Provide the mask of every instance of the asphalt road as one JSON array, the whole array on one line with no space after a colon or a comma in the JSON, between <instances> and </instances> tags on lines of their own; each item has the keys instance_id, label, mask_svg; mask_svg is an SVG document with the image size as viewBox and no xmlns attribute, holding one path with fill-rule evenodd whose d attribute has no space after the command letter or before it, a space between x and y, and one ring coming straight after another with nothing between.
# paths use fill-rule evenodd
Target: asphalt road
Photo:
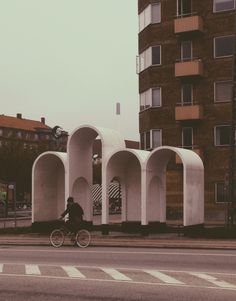
<instances>
[{"instance_id":1,"label":"asphalt road","mask_svg":"<svg viewBox=\"0 0 236 301\"><path fill-rule=\"evenodd\" d=\"M131 248L95 248L81 249L70 247L55 249L51 247L19 247L1 246L0 251L0 301L23 300L98 300L121 301L142 300L146 301L173 300L194 300L215 301L219 300L236 301L236 251L216 250L139 249Z\"/></svg>"}]
</instances>

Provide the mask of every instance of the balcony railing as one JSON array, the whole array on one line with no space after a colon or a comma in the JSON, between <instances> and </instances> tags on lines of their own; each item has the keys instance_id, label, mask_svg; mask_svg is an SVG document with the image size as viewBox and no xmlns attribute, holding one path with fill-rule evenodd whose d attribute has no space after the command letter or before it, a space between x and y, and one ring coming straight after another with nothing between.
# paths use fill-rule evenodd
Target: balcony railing
<instances>
[{"instance_id":1,"label":"balcony railing","mask_svg":"<svg viewBox=\"0 0 236 301\"><path fill-rule=\"evenodd\" d=\"M174 20L174 30L175 34L178 34L190 32L203 32L203 20L201 16L196 15L193 15L189 16L185 16L178 18Z\"/></svg>"},{"instance_id":2,"label":"balcony railing","mask_svg":"<svg viewBox=\"0 0 236 301\"><path fill-rule=\"evenodd\" d=\"M190 120L199 120L203 119L203 106L201 105L197 105L189 104L191 105L186 105L180 104L182 105L177 105L175 108L175 120L179 121Z\"/></svg>"},{"instance_id":3,"label":"balcony railing","mask_svg":"<svg viewBox=\"0 0 236 301\"><path fill-rule=\"evenodd\" d=\"M194 76L194 77L203 76L203 64L201 59L195 59L194 57L194 59L186 61L185 60L177 61L175 64L175 77L179 77Z\"/></svg>"}]
</instances>

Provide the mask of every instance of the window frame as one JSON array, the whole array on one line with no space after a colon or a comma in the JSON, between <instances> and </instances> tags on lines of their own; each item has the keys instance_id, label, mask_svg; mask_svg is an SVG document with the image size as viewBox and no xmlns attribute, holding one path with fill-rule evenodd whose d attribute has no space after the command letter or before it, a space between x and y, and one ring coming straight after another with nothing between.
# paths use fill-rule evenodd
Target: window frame
<instances>
[{"instance_id":1,"label":"window frame","mask_svg":"<svg viewBox=\"0 0 236 301\"><path fill-rule=\"evenodd\" d=\"M140 101L139 112L142 112L150 108L158 108L162 106L162 87L158 86L160 87L156 87L150 88L139 94ZM160 92L160 105L156 106L157 105L153 105L153 90L157 90L158 88ZM144 97L144 102L145 102L142 111L141 108L142 107L141 104L142 104L141 99L143 95ZM148 97L150 97L150 98L147 102ZM150 106L147 104L151 103L151 105Z\"/></svg>"},{"instance_id":2,"label":"window frame","mask_svg":"<svg viewBox=\"0 0 236 301\"><path fill-rule=\"evenodd\" d=\"M193 143L193 127L184 127L183 126L181 135L182 137L182 148L189 149L193 149L194 144ZM192 137L191 145L184 145L184 138L183 140L184 136L184 129L191 129L191 137L192 135L191 139Z\"/></svg>"},{"instance_id":3,"label":"window frame","mask_svg":"<svg viewBox=\"0 0 236 301\"><path fill-rule=\"evenodd\" d=\"M233 91L233 81L231 80L224 80L220 81L215 81L214 84L214 103L227 103L232 101L232 97L230 100L217 101L216 98L217 93L216 92L216 85L220 83L231 83L232 85L232 93Z\"/></svg>"},{"instance_id":4,"label":"window frame","mask_svg":"<svg viewBox=\"0 0 236 301\"><path fill-rule=\"evenodd\" d=\"M181 41L181 62L183 62L192 61L193 59L193 44L192 40L185 40ZM183 58L183 43L186 42L190 42L191 51L191 55L190 58Z\"/></svg>"},{"instance_id":5,"label":"window frame","mask_svg":"<svg viewBox=\"0 0 236 301\"><path fill-rule=\"evenodd\" d=\"M162 146L162 129L158 129L154 128L156 129L151 129L148 131L147 131L140 133L140 144L142 149L142 139L143 141L143 150L150 150L154 149L153 136L153 132L155 131L159 131L160 133L160 146L156 146L155 148ZM150 147L147 147L147 134L149 135L150 143Z\"/></svg>"},{"instance_id":6,"label":"window frame","mask_svg":"<svg viewBox=\"0 0 236 301\"><path fill-rule=\"evenodd\" d=\"M233 37L234 39L234 35L221 35L223 36L218 36L214 37L214 43L213 47L214 51L214 59L223 58L232 57L233 55L233 53L229 55L216 56L216 39L218 39L228 37Z\"/></svg>"},{"instance_id":7,"label":"window frame","mask_svg":"<svg viewBox=\"0 0 236 301\"><path fill-rule=\"evenodd\" d=\"M216 125L214 128L214 146L219 147L231 146L230 145L230 125ZM229 129L229 144L217 144L217 130L218 128L222 128L223 127L228 127Z\"/></svg>"},{"instance_id":8,"label":"window frame","mask_svg":"<svg viewBox=\"0 0 236 301\"><path fill-rule=\"evenodd\" d=\"M193 4L192 0L190 0L191 2L191 12L187 14L183 14L183 7L182 3L183 3L182 1L184 0L177 0L176 11L177 9L176 13L177 17L182 17L180 18L185 17L187 17L192 15L193 13L192 8L193 10ZM181 14L179 14L179 2L181 6Z\"/></svg>"},{"instance_id":9,"label":"window frame","mask_svg":"<svg viewBox=\"0 0 236 301\"><path fill-rule=\"evenodd\" d=\"M192 83L188 84L190 83L183 83L181 86L181 104L182 106L193 105L193 85ZM184 102L183 99L183 89L184 91L183 87L186 85L190 85L191 89L191 102Z\"/></svg>"},{"instance_id":10,"label":"window frame","mask_svg":"<svg viewBox=\"0 0 236 301\"><path fill-rule=\"evenodd\" d=\"M217 13L229 11L235 10L235 0L233 0L234 6L233 8L221 10L216 10L216 4L215 0L213 0L213 13Z\"/></svg>"},{"instance_id":11,"label":"window frame","mask_svg":"<svg viewBox=\"0 0 236 301\"><path fill-rule=\"evenodd\" d=\"M161 1L159 0L158 2L152 3L147 6L140 12L138 18L139 16L139 33L143 31L145 28L151 24L160 24L161 22L162 16L162 12ZM153 21L153 7L155 6L159 6L159 12L160 16L158 21ZM142 21L144 22L141 22Z\"/></svg>"},{"instance_id":12,"label":"window frame","mask_svg":"<svg viewBox=\"0 0 236 301\"><path fill-rule=\"evenodd\" d=\"M162 48L160 44L153 46L151 46L151 66L158 66L162 65ZM160 63L158 64L153 64L153 48L157 48L158 46L160 50Z\"/></svg>"}]
</instances>

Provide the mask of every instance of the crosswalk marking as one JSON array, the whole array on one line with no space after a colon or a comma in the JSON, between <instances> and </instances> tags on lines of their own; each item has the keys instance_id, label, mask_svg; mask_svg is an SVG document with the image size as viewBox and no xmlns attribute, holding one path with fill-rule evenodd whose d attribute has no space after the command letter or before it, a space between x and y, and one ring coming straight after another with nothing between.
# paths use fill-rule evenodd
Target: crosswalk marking
<instances>
[{"instance_id":1,"label":"crosswalk marking","mask_svg":"<svg viewBox=\"0 0 236 301\"><path fill-rule=\"evenodd\" d=\"M66 272L69 277L76 278L86 278L85 275L82 274L78 269L73 266L62 266L62 269Z\"/></svg>"},{"instance_id":2,"label":"crosswalk marking","mask_svg":"<svg viewBox=\"0 0 236 301\"><path fill-rule=\"evenodd\" d=\"M184 283L176 279L161 272L154 270L143 270L147 273L159 279L165 283L172 284L179 284L183 285Z\"/></svg>"},{"instance_id":3,"label":"crosswalk marking","mask_svg":"<svg viewBox=\"0 0 236 301\"><path fill-rule=\"evenodd\" d=\"M192 275L200 278L210 282L211 283L222 288L232 288L236 289L236 285L231 284L225 281L221 281L214 277L203 273L193 272L188 273Z\"/></svg>"},{"instance_id":4,"label":"crosswalk marking","mask_svg":"<svg viewBox=\"0 0 236 301\"><path fill-rule=\"evenodd\" d=\"M9 262L10 263L0 263L0 276L29 276L64 279L88 280L101 281L114 281L141 284L171 285L178 286L180 285L188 287L199 287L212 288L224 290L231 290L236 291L236 274L218 273L186 271L178 271L165 270L122 268L113 268L97 266L90 266L64 265L32 264L26 264L18 263L14 264ZM134 271L139 280L132 279L128 277ZM231 277L230 282L224 281L225 277ZM89 277L81 272L81 269L90 275ZM150 279L149 275L159 280ZM50 275L46 275L51 267ZM196 277L196 279L189 277L189 275ZM91 271L95 272L91 277ZM203 279L200 283L198 279ZM23 269L18 267L20 266L25 268ZM104 273L99 273L99 271L103 271ZM180 276L182 281L178 280ZM55 269L56 266L60 269Z\"/></svg>"},{"instance_id":5,"label":"crosswalk marking","mask_svg":"<svg viewBox=\"0 0 236 301\"><path fill-rule=\"evenodd\" d=\"M116 280L127 281L132 281L132 279L121 273L115 269L111 268L101 268L105 273L109 274L112 278Z\"/></svg>"},{"instance_id":6,"label":"crosswalk marking","mask_svg":"<svg viewBox=\"0 0 236 301\"><path fill-rule=\"evenodd\" d=\"M28 265L28 264L26 265L25 266L25 270L26 274L31 275L41 275L41 273L39 269L38 265L34 265L32 264Z\"/></svg>"}]
</instances>

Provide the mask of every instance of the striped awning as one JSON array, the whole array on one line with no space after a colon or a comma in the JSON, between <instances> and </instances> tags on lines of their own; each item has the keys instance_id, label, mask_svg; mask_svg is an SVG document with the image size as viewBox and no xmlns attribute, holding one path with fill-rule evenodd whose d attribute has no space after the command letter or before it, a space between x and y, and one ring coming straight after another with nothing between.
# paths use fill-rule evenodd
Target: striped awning
<instances>
[{"instance_id":1,"label":"striped awning","mask_svg":"<svg viewBox=\"0 0 236 301\"><path fill-rule=\"evenodd\" d=\"M121 196L120 195L119 183L115 182L114 183L110 183L109 188L109 199L117 199ZM100 184L94 184L92 187L92 196L93 202L101 202L102 198L102 189Z\"/></svg>"}]
</instances>

